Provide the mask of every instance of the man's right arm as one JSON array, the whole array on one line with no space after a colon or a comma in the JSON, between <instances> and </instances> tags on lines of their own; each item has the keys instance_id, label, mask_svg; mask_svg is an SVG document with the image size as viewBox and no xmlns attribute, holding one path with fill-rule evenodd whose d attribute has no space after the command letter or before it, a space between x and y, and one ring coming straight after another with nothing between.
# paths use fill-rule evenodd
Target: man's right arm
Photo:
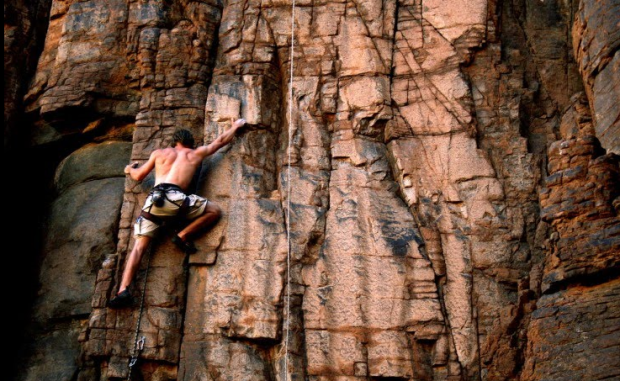
<instances>
[{"instance_id":1,"label":"man's right arm","mask_svg":"<svg viewBox=\"0 0 620 381\"><path fill-rule=\"evenodd\" d=\"M211 155L221 148L225 146L231 142L235 135L237 130L244 126L246 122L245 119L238 119L232 123L232 127L227 130L218 136L214 141L207 145L199 147L195 150L196 154L203 158L207 157Z\"/></svg>"},{"instance_id":2,"label":"man's right arm","mask_svg":"<svg viewBox=\"0 0 620 381\"><path fill-rule=\"evenodd\" d=\"M142 181L151 171L154 167L158 150L156 150L150 155L149 160L142 165L138 167L137 162L126 166L124 172L125 174L129 174L132 179L138 181Z\"/></svg>"}]
</instances>

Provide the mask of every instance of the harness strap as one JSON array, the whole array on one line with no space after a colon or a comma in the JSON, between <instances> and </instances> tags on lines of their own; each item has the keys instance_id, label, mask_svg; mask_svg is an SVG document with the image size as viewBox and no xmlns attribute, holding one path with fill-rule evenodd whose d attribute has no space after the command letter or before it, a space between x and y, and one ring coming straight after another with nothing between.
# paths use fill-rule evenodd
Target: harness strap
<instances>
[{"instance_id":1,"label":"harness strap","mask_svg":"<svg viewBox=\"0 0 620 381\"><path fill-rule=\"evenodd\" d=\"M190 203L190 199L187 195L184 199L175 218L179 219L181 218L185 218L189 211Z\"/></svg>"},{"instance_id":2,"label":"harness strap","mask_svg":"<svg viewBox=\"0 0 620 381\"><path fill-rule=\"evenodd\" d=\"M150 213L150 212L143 210L142 209L139 216L154 223L158 225L160 225L164 223L163 219Z\"/></svg>"},{"instance_id":3,"label":"harness strap","mask_svg":"<svg viewBox=\"0 0 620 381\"><path fill-rule=\"evenodd\" d=\"M177 191L182 193L186 193L185 192L182 188L175 184L165 183L160 183L153 188L153 190L157 190L166 191L172 190Z\"/></svg>"}]
</instances>

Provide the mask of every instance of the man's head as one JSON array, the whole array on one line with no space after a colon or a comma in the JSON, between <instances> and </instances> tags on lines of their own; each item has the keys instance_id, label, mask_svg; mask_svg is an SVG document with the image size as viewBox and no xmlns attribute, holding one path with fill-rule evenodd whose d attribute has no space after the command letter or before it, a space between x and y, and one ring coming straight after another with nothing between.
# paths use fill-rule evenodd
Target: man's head
<instances>
[{"instance_id":1,"label":"man's head","mask_svg":"<svg viewBox=\"0 0 620 381\"><path fill-rule=\"evenodd\" d=\"M190 148L194 148L194 140L193 136L190 131L189 131L185 129L176 129L173 135L173 139L172 144L173 148L177 143L181 143L184 147Z\"/></svg>"}]
</instances>

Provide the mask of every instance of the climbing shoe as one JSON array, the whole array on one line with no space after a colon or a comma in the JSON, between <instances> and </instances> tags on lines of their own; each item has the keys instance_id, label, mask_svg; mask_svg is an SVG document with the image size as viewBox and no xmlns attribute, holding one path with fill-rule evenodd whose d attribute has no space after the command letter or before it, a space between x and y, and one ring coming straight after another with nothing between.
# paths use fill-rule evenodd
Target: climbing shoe
<instances>
[{"instance_id":1,"label":"climbing shoe","mask_svg":"<svg viewBox=\"0 0 620 381\"><path fill-rule=\"evenodd\" d=\"M108 302L108 307L115 309L118 309L132 306L133 304L133 298L128 289L125 289L125 290L118 294Z\"/></svg>"},{"instance_id":2,"label":"climbing shoe","mask_svg":"<svg viewBox=\"0 0 620 381\"><path fill-rule=\"evenodd\" d=\"M172 238L172 242L181 250L185 253L188 254L193 254L197 252L197 249L193 243L194 242L186 241L182 240L178 235L176 235Z\"/></svg>"}]
</instances>

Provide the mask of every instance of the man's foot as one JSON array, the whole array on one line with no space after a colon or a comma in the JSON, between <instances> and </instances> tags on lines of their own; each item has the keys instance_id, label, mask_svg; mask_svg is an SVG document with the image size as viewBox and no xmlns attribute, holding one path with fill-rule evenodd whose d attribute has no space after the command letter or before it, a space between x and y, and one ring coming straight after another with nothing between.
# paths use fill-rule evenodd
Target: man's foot
<instances>
[{"instance_id":1,"label":"man's foot","mask_svg":"<svg viewBox=\"0 0 620 381\"><path fill-rule=\"evenodd\" d=\"M185 253L188 254L193 254L197 252L197 249L193 243L193 242L189 241L185 241L182 239L177 235L176 235L172 238L172 242L181 250Z\"/></svg>"},{"instance_id":2,"label":"man's foot","mask_svg":"<svg viewBox=\"0 0 620 381\"><path fill-rule=\"evenodd\" d=\"M114 309L118 309L122 308L129 307L133 304L133 298L131 294L129 293L128 289L125 289L125 290L116 295L116 296L109 301L108 306L109 307Z\"/></svg>"}]
</instances>

